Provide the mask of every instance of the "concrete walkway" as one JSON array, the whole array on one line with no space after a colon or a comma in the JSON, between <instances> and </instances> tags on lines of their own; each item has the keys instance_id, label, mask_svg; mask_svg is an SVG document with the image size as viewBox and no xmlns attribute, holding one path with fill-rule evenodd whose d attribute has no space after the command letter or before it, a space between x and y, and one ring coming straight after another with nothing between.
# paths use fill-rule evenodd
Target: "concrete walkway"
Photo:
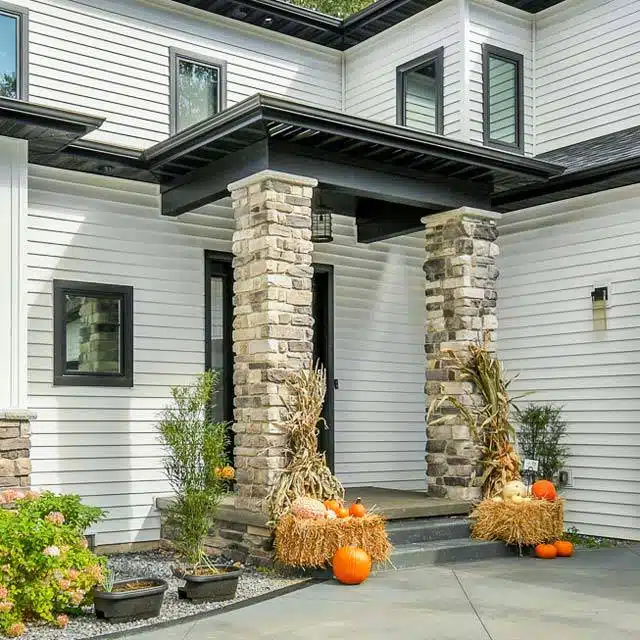
<instances>
[{"instance_id":1,"label":"concrete walkway","mask_svg":"<svg viewBox=\"0 0 640 640\"><path fill-rule=\"evenodd\" d=\"M133 636L136 640L239 640L287 638L311 640L345 639L390 640L619 640L640 639L640 546L626 548L579 551L573 558L545 561L528 558L507 558L439 567L380 573L358 587L346 587L334 582L321 583L275 599L199 621Z\"/></svg>"}]
</instances>

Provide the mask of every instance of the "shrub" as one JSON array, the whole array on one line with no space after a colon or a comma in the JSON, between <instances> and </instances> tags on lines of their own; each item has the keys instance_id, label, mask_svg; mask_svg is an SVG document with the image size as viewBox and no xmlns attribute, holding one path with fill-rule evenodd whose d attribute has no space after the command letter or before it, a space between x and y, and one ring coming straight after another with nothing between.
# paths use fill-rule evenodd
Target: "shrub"
<instances>
[{"instance_id":1,"label":"shrub","mask_svg":"<svg viewBox=\"0 0 640 640\"><path fill-rule=\"evenodd\" d=\"M165 448L165 472L176 497L168 511L167 522L175 531L175 547L181 557L195 570L202 564L208 563L204 543L220 500L233 476L233 470L227 466L227 424L211 421L211 400L218 378L215 372L209 371L199 375L193 385L176 386L171 389L173 403L164 410L159 426L161 440Z\"/></svg>"},{"instance_id":2,"label":"shrub","mask_svg":"<svg viewBox=\"0 0 640 640\"><path fill-rule=\"evenodd\" d=\"M539 467L534 479L540 479L553 480L565 464L569 449L561 442L566 435L566 423L561 416L561 409L551 404L543 405L530 404L523 410L517 410L517 416L520 427L518 433L518 440L521 452L525 459L539 460Z\"/></svg>"},{"instance_id":3,"label":"shrub","mask_svg":"<svg viewBox=\"0 0 640 640\"><path fill-rule=\"evenodd\" d=\"M91 589L102 581L105 561L88 550L83 532L88 525L99 520L104 513L99 509L82 505L78 496L62 496L47 492L41 495L31 492L20 494L9 490L0 494L0 503L6 506L0 509L0 630L11 637L20 636L25 630L24 622L38 620L64 627L68 620L67 614L78 614L82 607L90 603Z\"/></svg>"}]
</instances>

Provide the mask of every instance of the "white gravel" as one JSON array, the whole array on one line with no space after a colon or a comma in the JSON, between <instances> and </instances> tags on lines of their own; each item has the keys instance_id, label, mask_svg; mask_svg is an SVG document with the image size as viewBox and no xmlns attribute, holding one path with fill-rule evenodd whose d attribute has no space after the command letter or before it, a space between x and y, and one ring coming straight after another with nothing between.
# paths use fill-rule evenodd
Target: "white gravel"
<instances>
[{"instance_id":1,"label":"white gravel","mask_svg":"<svg viewBox=\"0 0 640 640\"><path fill-rule=\"evenodd\" d=\"M159 552L134 554L122 554L111 556L108 561L109 566L115 573L116 579L140 577L156 577L166 579L170 587L165 593L164 601L159 617L126 623L111 623L98 620L93 613L93 608L87 610L87 614L76 618L70 617L70 623L64 630L46 626L31 626L21 640L76 640L96 637L105 634L125 631L185 617L221 608L245 599L254 597L301 582L300 578L285 578L247 568L240 578L235 600L194 604L188 601L178 599L177 588L183 582L174 577L171 570L173 560L171 555Z\"/></svg>"}]
</instances>

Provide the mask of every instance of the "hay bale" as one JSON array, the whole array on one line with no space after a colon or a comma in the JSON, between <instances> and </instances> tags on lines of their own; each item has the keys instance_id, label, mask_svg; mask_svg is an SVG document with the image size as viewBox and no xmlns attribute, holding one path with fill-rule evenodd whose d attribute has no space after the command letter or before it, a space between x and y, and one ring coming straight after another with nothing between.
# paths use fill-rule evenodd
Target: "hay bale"
<instances>
[{"instance_id":1,"label":"hay bale","mask_svg":"<svg viewBox=\"0 0 640 640\"><path fill-rule=\"evenodd\" d=\"M279 520L275 532L275 555L277 560L286 565L301 568L320 568L329 566L336 551L341 547L347 545L355 545L367 551L375 563L389 560L392 547L387 536L383 517L376 514L369 514L362 518L326 519L317 520L297 518L289 512Z\"/></svg>"},{"instance_id":2,"label":"hay bale","mask_svg":"<svg viewBox=\"0 0 640 640\"><path fill-rule=\"evenodd\" d=\"M534 500L517 503L509 500L502 502L495 502L491 500L484 500L476 508L470 516L473 522L472 527L472 537L483 540L500 540L513 545L526 546L555 541L562 537L564 529L564 502L559 498L554 501Z\"/></svg>"}]
</instances>

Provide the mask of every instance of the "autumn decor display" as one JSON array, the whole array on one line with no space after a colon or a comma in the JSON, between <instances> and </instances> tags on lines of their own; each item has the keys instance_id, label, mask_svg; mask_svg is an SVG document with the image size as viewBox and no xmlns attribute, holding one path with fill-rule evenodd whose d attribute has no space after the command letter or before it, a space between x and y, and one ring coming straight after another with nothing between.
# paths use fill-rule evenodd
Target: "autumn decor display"
<instances>
[{"instance_id":1,"label":"autumn decor display","mask_svg":"<svg viewBox=\"0 0 640 640\"><path fill-rule=\"evenodd\" d=\"M521 462L514 446L515 430L511 423L510 413L514 406L508 390L511 380L505 379L501 363L494 356L489 346L490 332L486 331L482 341L469 344L467 353L461 354L452 350L446 352L461 383L472 383L466 392L469 397L479 394L483 401L480 405L476 402L466 402L458 397L447 395L434 399L428 410L427 419L431 425L444 424L456 415L446 412L434 420L434 414L440 413L444 405L453 405L469 428L479 449L483 472L481 477L475 479L476 485L481 487L483 499L501 495L505 485L511 481L520 479Z\"/></svg>"},{"instance_id":2,"label":"autumn decor display","mask_svg":"<svg viewBox=\"0 0 640 640\"><path fill-rule=\"evenodd\" d=\"M365 581L370 575L372 563L371 558L367 552L362 549L355 546L350 545L339 548L334 555L331 563L334 576L337 580L343 584L350 585L356 585Z\"/></svg>"},{"instance_id":3,"label":"autumn decor display","mask_svg":"<svg viewBox=\"0 0 640 640\"><path fill-rule=\"evenodd\" d=\"M199 375L192 384L171 387L172 402L164 410L158 427L165 454L164 463L166 477L176 496L168 511L167 523L175 532L175 547L181 563L174 570L174 574L186 582L178 591L180 597L192 600L226 600L234 598L241 570L216 565L210 560L205 545L219 502L228 489L228 482L234 478L234 469L227 464L227 424L211 420L211 402L219 375L211 370Z\"/></svg>"},{"instance_id":4,"label":"autumn decor display","mask_svg":"<svg viewBox=\"0 0 640 640\"><path fill-rule=\"evenodd\" d=\"M556 547L552 544L539 544L535 546L535 553L536 557L543 559L554 559L557 555L557 551Z\"/></svg>"},{"instance_id":5,"label":"autumn decor display","mask_svg":"<svg viewBox=\"0 0 640 640\"><path fill-rule=\"evenodd\" d=\"M531 495L538 499L553 501L557 498L557 494L555 486L549 480L537 480L531 487Z\"/></svg>"},{"instance_id":6,"label":"autumn decor display","mask_svg":"<svg viewBox=\"0 0 640 640\"><path fill-rule=\"evenodd\" d=\"M553 543L556 549L558 557L572 557L574 550L574 546L571 541L563 540L558 540Z\"/></svg>"},{"instance_id":7,"label":"autumn decor display","mask_svg":"<svg viewBox=\"0 0 640 640\"><path fill-rule=\"evenodd\" d=\"M286 391L282 399L285 405L286 415L281 427L287 438L287 447L286 452L288 463L268 496L266 501L272 524L276 524L282 516L290 510L293 502L298 498L314 498L318 500L344 500L344 490L341 484L328 468L325 453L318 449L319 428L326 428L322 413L326 392L326 371L320 364L291 374L285 381Z\"/></svg>"}]
</instances>

